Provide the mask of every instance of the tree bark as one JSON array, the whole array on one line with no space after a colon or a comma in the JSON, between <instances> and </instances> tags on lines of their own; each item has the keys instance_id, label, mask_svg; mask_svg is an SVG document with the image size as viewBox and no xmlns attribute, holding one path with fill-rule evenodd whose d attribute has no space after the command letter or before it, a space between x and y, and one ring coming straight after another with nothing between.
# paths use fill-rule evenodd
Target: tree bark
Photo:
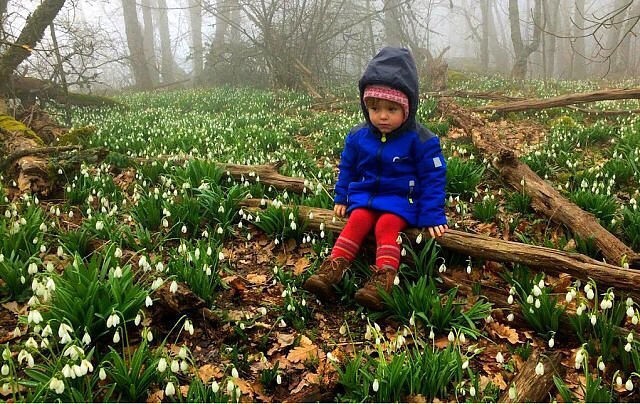
<instances>
[{"instance_id":1,"label":"tree bark","mask_svg":"<svg viewBox=\"0 0 640 404\"><path fill-rule=\"evenodd\" d=\"M568 106L574 104L579 104L605 100L636 99L640 99L640 88L632 88L630 89L614 89L600 90L584 93L578 93L570 94L544 99L529 99L497 105L493 104L472 108L471 111L476 112L497 112L501 113L512 112L516 112L528 110L539 110L548 108Z\"/></svg>"},{"instance_id":2,"label":"tree bark","mask_svg":"<svg viewBox=\"0 0 640 404\"><path fill-rule=\"evenodd\" d=\"M483 73L487 73L489 69L489 63L490 57L489 48L490 26L490 13L491 13L489 0L481 0L480 3L481 14L482 18L481 23L481 30L482 34L480 40L481 40L480 47L480 54L481 70Z\"/></svg>"},{"instance_id":3,"label":"tree bark","mask_svg":"<svg viewBox=\"0 0 640 404\"><path fill-rule=\"evenodd\" d=\"M584 79L586 76L586 53L584 33L584 26L585 0L576 0L575 3L576 8L574 15L574 34L575 42L573 47L572 70L572 79Z\"/></svg>"},{"instance_id":4,"label":"tree bark","mask_svg":"<svg viewBox=\"0 0 640 404\"><path fill-rule=\"evenodd\" d=\"M201 77L203 69L203 55L202 32L202 4L201 0L191 0L189 9L191 33L193 57L193 77L195 81Z\"/></svg>"},{"instance_id":5,"label":"tree bark","mask_svg":"<svg viewBox=\"0 0 640 404\"><path fill-rule=\"evenodd\" d=\"M175 78L174 67L175 63L171 47L171 42L169 30L168 16L168 12L166 0L158 0L158 27L160 35L161 59L161 75L163 83L167 84L175 82Z\"/></svg>"},{"instance_id":6,"label":"tree bark","mask_svg":"<svg viewBox=\"0 0 640 404\"><path fill-rule=\"evenodd\" d=\"M559 0L549 0L543 3L545 17L544 18L547 23L547 27L545 35L545 48L544 52L545 66L545 78L551 78L555 77L555 62L557 35L559 6L560 2Z\"/></svg>"},{"instance_id":7,"label":"tree bark","mask_svg":"<svg viewBox=\"0 0 640 404\"><path fill-rule=\"evenodd\" d=\"M541 0L535 0L533 22L534 26L533 37L531 41L528 45L524 43L520 26L520 14L518 0L509 0L509 17L511 32L511 38L515 54L515 58L511 76L515 79L520 80L526 79L528 59L531 54L539 47L541 36Z\"/></svg>"},{"instance_id":8,"label":"tree bark","mask_svg":"<svg viewBox=\"0 0 640 404\"><path fill-rule=\"evenodd\" d=\"M475 234L450 229L436 241L443 247L461 254L492 261L519 263L532 268L543 269L546 273L559 274L566 273L585 281L592 279L600 286L614 288L618 291L624 291L635 299L640 298L640 291L637 287L640 281L640 271L623 268L598 261L581 254L567 252L549 248L498 239L480 234ZM325 231L331 231L340 232L346 223L345 219L335 217L332 210L297 205L299 218L312 228L317 229L323 224ZM428 233L415 228L409 228L403 232L411 239L415 239L419 234L428 237ZM260 209L262 201L257 199L247 199L240 204L249 208Z\"/></svg>"},{"instance_id":9,"label":"tree bark","mask_svg":"<svg viewBox=\"0 0 640 404\"><path fill-rule=\"evenodd\" d=\"M562 357L561 352L553 352L543 355L536 349L530 356L523 366L517 373L509 385L515 385L516 397L511 399L508 392L504 393L499 402L541 402L548 398L548 394L554 387L553 375L559 373L562 379L564 367L560 364ZM540 361L544 366L544 374L538 375L535 370Z\"/></svg>"},{"instance_id":10,"label":"tree bark","mask_svg":"<svg viewBox=\"0 0 640 404\"><path fill-rule=\"evenodd\" d=\"M151 78L151 80L154 86L159 83L159 73L156 60L154 34L154 30L153 17L151 7L150 0L142 0L143 30L144 28L143 41L144 50L146 58L145 62Z\"/></svg>"},{"instance_id":11,"label":"tree bark","mask_svg":"<svg viewBox=\"0 0 640 404\"><path fill-rule=\"evenodd\" d=\"M486 133L484 121L480 118L470 114L460 107L440 102L439 109L447 111L447 115L452 118L456 126L461 128L470 135L477 148L486 156L496 156L492 160L492 164L498 169L502 177L517 190L526 192L532 199L532 205L534 209L544 214L554 221L565 225L575 234L586 240L593 238L598 248L609 262L620 264L625 261L634 266L640 263L640 257L633 251L600 225L594 216L584 211L568 200L517 158L512 151L506 149L492 134Z\"/></svg>"},{"instance_id":12,"label":"tree bark","mask_svg":"<svg viewBox=\"0 0 640 404\"><path fill-rule=\"evenodd\" d=\"M32 50L42 38L46 29L53 21L65 2L65 0L44 0L32 14L26 20L25 25L13 46L9 46L6 50L0 57L0 94L5 93L10 90L10 79L14 71L30 54Z\"/></svg>"},{"instance_id":13,"label":"tree bark","mask_svg":"<svg viewBox=\"0 0 640 404\"><path fill-rule=\"evenodd\" d=\"M126 36L129 52L129 57L136 87L140 89L151 89L153 84L149 70L146 62L147 58L144 51L143 38L137 15L137 12L135 0L122 0Z\"/></svg>"},{"instance_id":14,"label":"tree bark","mask_svg":"<svg viewBox=\"0 0 640 404\"><path fill-rule=\"evenodd\" d=\"M399 0L384 0L384 32L387 45L394 46L402 46L402 31L399 13L401 12Z\"/></svg>"}]
</instances>

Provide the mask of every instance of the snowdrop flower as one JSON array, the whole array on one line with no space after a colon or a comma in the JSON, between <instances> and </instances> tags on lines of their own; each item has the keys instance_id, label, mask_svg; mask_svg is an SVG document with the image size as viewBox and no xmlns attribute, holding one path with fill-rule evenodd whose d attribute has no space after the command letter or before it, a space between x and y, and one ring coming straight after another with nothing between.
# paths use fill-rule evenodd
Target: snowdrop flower
<instances>
[{"instance_id":1,"label":"snowdrop flower","mask_svg":"<svg viewBox=\"0 0 640 404\"><path fill-rule=\"evenodd\" d=\"M120 342L120 335L119 330L117 330L114 332L113 339L112 338L113 342L114 343L116 344Z\"/></svg>"},{"instance_id":2,"label":"snowdrop flower","mask_svg":"<svg viewBox=\"0 0 640 404\"><path fill-rule=\"evenodd\" d=\"M95 225L96 230L99 231L103 230L104 229L104 225L103 221L97 221Z\"/></svg>"},{"instance_id":3,"label":"snowdrop flower","mask_svg":"<svg viewBox=\"0 0 640 404\"><path fill-rule=\"evenodd\" d=\"M29 323L38 324L43 321L43 317L42 316L39 312L38 310L31 310L28 315L27 322Z\"/></svg>"},{"instance_id":4,"label":"snowdrop flower","mask_svg":"<svg viewBox=\"0 0 640 404\"><path fill-rule=\"evenodd\" d=\"M514 319L514 315L513 313L509 313L507 316L507 320L510 322L512 322Z\"/></svg>"},{"instance_id":5,"label":"snowdrop flower","mask_svg":"<svg viewBox=\"0 0 640 404\"><path fill-rule=\"evenodd\" d=\"M147 296L145 300L145 306L148 307L152 306L153 302L150 296Z\"/></svg>"},{"instance_id":6,"label":"snowdrop flower","mask_svg":"<svg viewBox=\"0 0 640 404\"><path fill-rule=\"evenodd\" d=\"M590 317L590 321L592 325L595 325L597 321L597 318L595 314L591 314Z\"/></svg>"},{"instance_id":7,"label":"snowdrop flower","mask_svg":"<svg viewBox=\"0 0 640 404\"><path fill-rule=\"evenodd\" d=\"M539 286L538 285L534 285L532 290L533 294L535 297L539 297L542 293L542 292Z\"/></svg>"},{"instance_id":8,"label":"snowdrop flower","mask_svg":"<svg viewBox=\"0 0 640 404\"><path fill-rule=\"evenodd\" d=\"M498 352L495 358L497 363L502 363L504 362L504 358L502 353L500 352Z\"/></svg>"},{"instance_id":9,"label":"snowdrop flower","mask_svg":"<svg viewBox=\"0 0 640 404\"><path fill-rule=\"evenodd\" d=\"M173 373L177 373L179 370L179 363L176 359L172 360L170 367L170 369Z\"/></svg>"},{"instance_id":10,"label":"snowdrop flower","mask_svg":"<svg viewBox=\"0 0 640 404\"><path fill-rule=\"evenodd\" d=\"M116 267L113 272L114 279L115 278L121 278L123 275L122 268L120 266L116 266Z\"/></svg>"},{"instance_id":11,"label":"snowdrop flower","mask_svg":"<svg viewBox=\"0 0 640 404\"><path fill-rule=\"evenodd\" d=\"M100 368L99 375L99 379L102 381L104 381L106 378L107 377L106 372L104 369L105 368Z\"/></svg>"},{"instance_id":12,"label":"snowdrop flower","mask_svg":"<svg viewBox=\"0 0 640 404\"><path fill-rule=\"evenodd\" d=\"M176 293L178 289L178 285L176 281L174 279L171 284L169 290L172 294Z\"/></svg>"},{"instance_id":13,"label":"snowdrop flower","mask_svg":"<svg viewBox=\"0 0 640 404\"><path fill-rule=\"evenodd\" d=\"M538 362L538 363L535 368L535 373L540 376L542 376L544 373L544 365L542 362Z\"/></svg>"},{"instance_id":14,"label":"snowdrop flower","mask_svg":"<svg viewBox=\"0 0 640 404\"><path fill-rule=\"evenodd\" d=\"M212 383L211 387L214 394L218 392L220 387L216 380L215 379Z\"/></svg>"},{"instance_id":15,"label":"snowdrop flower","mask_svg":"<svg viewBox=\"0 0 640 404\"><path fill-rule=\"evenodd\" d=\"M624 349L626 352L630 352L632 348L631 343L627 342L624 347Z\"/></svg>"},{"instance_id":16,"label":"snowdrop flower","mask_svg":"<svg viewBox=\"0 0 640 404\"><path fill-rule=\"evenodd\" d=\"M49 388L59 395L63 393L65 388L64 383L63 381L56 378L57 377L52 377L50 382L49 384Z\"/></svg>"},{"instance_id":17,"label":"snowdrop flower","mask_svg":"<svg viewBox=\"0 0 640 404\"><path fill-rule=\"evenodd\" d=\"M626 382L625 385L625 389L628 391L632 391L634 387L633 383L630 377Z\"/></svg>"},{"instance_id":18,"label":"snowdrop flower","mask_svg":"<svg viewBox=\"0 0 640 404\"><path fill-rule=\"evenodd\" d=\"M373 383L372 388L374 392L378 392L379 388L379 383L377 378L375 379L374 379Z\"/></svg>"},{"instance_id":19,"label":"snowdrop flower","mask_svg":"<svg viewBox=\"0 0 640 404\"><path fill-rule=\"evenodd\" d=\"M173 382L169 381L167 384L164 391L167 396L172 396L176 393L175 388Z\"/></svg>"},{"instance_id":20,"label":"snowdrop flower","mask_svg":"<svg viewBox=\"0 0 640 404\"><path fill-rule=\"evenodd\" d=\"M509 392L508 392L510 400L515 400L517 396L517 392L515 384L512 384L509 389Z\"/></svg>"},{"instance_id":21,"label":"snowdrop flower","mask_svg":"<svg viewBox=\"0 0 640 404\"><path fill-rule=\"evenodd\" d=\"M626 311L626 315L629 317L633 317L635 315L635 311L633 306L628 306Z\"/></svg>"},{"instance_id":22,"label":"snowdrop flower","mask_svg":"<svg viewBox=\"0 0 640 404\"><path fill-rule=\"evenodd\" d=\"M553 348L555 344L555 341L553 336L549 339L548 344L549 348Z\"/></svg>"},{"instance_id":23,"label":"snowdrop flower","mask_svg":"<svg viewBox=\"0 0 640 404\"><path fill-rule=\"evenodd\" d=\"M180 370L183 372L185 372L189 369L187 361L183 360L181 361L180 362Z\"/></svg>"},{"instance_id":24,"label":"snowdrop flower","mask_svg":"<svg viewBox=\"0 0 640 404\"><path fill-rule=\"evenodd\" d=\"M3 363L1 370L0 368L0 373L2 376L6 376L8 375L10 371L9 366L5 363L4 365Z\"/></svg>"},{"instance_id":25,"label":"snowdrop flower","mask_svg":"<svg viewBox=\"0 0 640 404\"><path fill-rule=\"evenodd\" d=\"M239 376L239 374L236 368L234 367L233 366L231 373L232 377L234 378L238 378Z\"/></svg>"},{"instance_id":26,"label":"snowdrop flower","mask_svg":"<svg viewBox=\"0 0 640 404\"><path fill-rule=\"evenodd\" d=\"M167 362L165 358L164 357L160 359L157 366L157 370L161 373L163 373L166 371L167 367Z\"/></svg>"},{"instance_id":27,"label":"snowdrop flower","mask_svg":"<svg viewBox=\"0 0 640 404\"><path fill-rule=\"evenodd\" d=\"M107 318L107 326L108 328L117 327L119 324L120 323L120 319L118 315L114 312Z\"/></svg>"},{"instance_id":28,"label":"snowdrop flower","mask_svg":"<svg viewBox=\"0 0 640 404\"><path fill-rule=\"evenodd\" d=\"M593 300L595 296L594 290L590 288L586 293L586 296L588 300Z\"/></svg>"},{"instance_id":29,"label":"snowdrop flower","mask_svg":"<svg viewBox=\"0 0 640 404\"><path fill-rule=\"evenodd\" d=\"M448 341L450 342L454 342L455 340L455 336L453 332L454 331L450 331L450 333L448 335Z\"/></svg>"}]
</instances>

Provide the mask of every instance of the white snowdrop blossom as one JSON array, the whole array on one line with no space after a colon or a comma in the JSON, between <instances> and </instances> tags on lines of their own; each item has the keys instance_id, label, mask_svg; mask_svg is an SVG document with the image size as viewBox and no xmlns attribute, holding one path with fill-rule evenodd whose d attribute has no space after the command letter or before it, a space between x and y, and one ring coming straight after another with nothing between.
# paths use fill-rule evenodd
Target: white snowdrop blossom
<instances>
[{"instance_id":1,"label":"white snowdrop blossom","mask_svg":"<svg viewBox=\"0 0 640 404\"><path fill-rule=\"evenodd\" d=\"M167 396L173 396L175 393L176 391L173 382L169 381L167 384L164 391Z\"/></svg>"},{"instance_id":2,"label":"white snowdrop blossom","mask_svg":"<svg viewBox=\"0 0 640 404\"><path fill-rule=\"evenodd\" d=\"M542 376L544 373L544 365L542 362L538 362L538 363L535 368L535 371L537 375Z\"/></svg>"},{"instance_id":3,"label":"white snowdrop blossom","mask_svg":"<svg viewBox=\"0 0 640 404\"><path fill-rule=\"evenodd\" d=\"M50 382L49 385L50 390L52 390L57 394L59 395L63 393L65 388L64 383L63 381L56 378L57 377L52 377Z\"/></svg>"},{"instance_id":4,"label":"white snowdrop blossom","mask_svg":"<svg viewBox=\"0 0 640 404\"><path fill-rule=\"evenodd\" d=\"M625 389L628 391L632 391L634 387L633 383L630 377L626 382L625 385Z\"/></svg>"},{"instance_id":5,"label":"white snowdrop blossom","mask_svg":"<svg viewBox=\"0 0 640 404\"><path fill-rule=\"evenodd\" d=\"M158 362L157 369L160 373L164 373L166 370L168 365L166 360L163 356Z\"/></svg>"},{"instance_id":6,"label":"white snowdrop blossom","mask_svg":"<svg viewBox=\"0 0 640 404\"><path fill-rule=\"evenodd\" d=\"M504 358L502 353L500 352L498 352L495 358L497 363L502 363L504 362Z\"/></svg>"},{"instance_id":7,"label":"white snowdrop blossom","mask_svg":"<svg viewBox=\"0 0 640 404\"><path fill-rule=\"evenodd\" d=\"M374 379L373 383L372 388L374 392L378 392L379 388L379 383L378 379Z\"/></svg>"},{"instance_id":8,"label":"white snowdrop blossom","mask_svg":"<svg viewBox=\"0 0 640 404\"><path fill-rule=\"evenodd\" d=\"M169 289L170 293L174 294L175 293L178 291L178 285L176 281L174 279L171 284Z\"/></svg>"}]
</instances>

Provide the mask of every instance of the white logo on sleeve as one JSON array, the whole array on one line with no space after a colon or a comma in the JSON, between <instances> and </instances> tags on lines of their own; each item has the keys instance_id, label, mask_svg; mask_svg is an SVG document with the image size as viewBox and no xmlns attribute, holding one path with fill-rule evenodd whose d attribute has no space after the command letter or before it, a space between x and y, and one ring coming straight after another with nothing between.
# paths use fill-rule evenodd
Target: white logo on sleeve
<instances>
[{"instance_id":1,"label":"white logo on sleeve","mask_svg":"<svg viewBox=\"0 0 640 404\"><path fill-rule=\"evenodd\" d=\"M442 166L443 165L440 158L438 157L434 157L433 160L434 166L437 168Z\"/></svg>"}]
</instances>

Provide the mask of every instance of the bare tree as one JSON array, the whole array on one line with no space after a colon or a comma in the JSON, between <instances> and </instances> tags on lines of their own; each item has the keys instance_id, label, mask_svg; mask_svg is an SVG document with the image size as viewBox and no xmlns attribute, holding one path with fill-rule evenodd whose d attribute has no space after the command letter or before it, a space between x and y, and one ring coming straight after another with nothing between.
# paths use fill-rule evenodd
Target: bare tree
<instances>
[{"instance_id":1,"label":"bare tree","mask_svg":"<svg viewBox=\"0 0 640 404\"><path fill-rule=\"evenodd\" d=\"M189 5L189 9L191 33L192 47L193 71L194 79L198 79L202 75L203 65L203 53L204 55L202 39L202 0L190 0Z\"/></svg>"},{"instance_id":2,"label":"bare tree","mask_svg":"<svg viewBox=\"0 0 640 404\"><path fill-rule=\"evenodd\" d=\"M174 67L175 63L171 46L171 42L168 19L168 12L166 0L158 0L158 14L157 18L158 22L158 27L160 35L161 67L160 71L163 83L173 83L175 80L175 76Z\"/></svg>"},{"instance_id":3,"label":"bare tree","mask_svg":"<svg viewBox=\"0 0 640 404\"><path fill-rule=\"evenodd\" d=\"M574 46L574 51L572 63L572 78L577 79L582 79L586 77L586 60L583 55L586 55L586 51L584 29L585 0L575 0L575 5L576 5L574 17L574 35L575 39Z\"/></svg>"},{"instance_id":4,"label":"bare tree","mask_svg":"<svg viewBox=\"0 0 640 404\"><path fill-rule=\"evenodd\" d=\"M558 28L560 0L547 0L543 2L544 20L546 26L545 33L543 37L543 56L544 78L553 77L555 72L555 59L557 48L557 37L551 33L557 32Z\"/></svg>"},{"instance_id":5,"label":"bare tree","mask_svg":"<svg viewBox=\"0 0 640 404\"><path fill-rule=\"evenodd\" d=\"M514 64L512 69L511 76L515 79L526 79L529 56L538 49L540 42L542 29L541 28L541 7L542 0L535 0L533 20L534 19L532 40L526 45L522 35L520 24L520 13L518 0L509 0L509 17L511 32L511 38L514 50L515 56Z\"/></svg>"},{"instance_id":6,"label":"bare tree","mask_svg":"<svg viewBox=\"0 0 640 404\"><path fill-rule=\"evenodd\" d=\"M403 43L403 33L401 13L403 11L400 0L384 0L384 30L386 45L395 46L401 46Z\"/></svg>"},{"instance_id":7,"label":"bare tree","mask_svg":"<svg viewBox=\"0 0 640 404\"><path fill-rule=\"evenodd\" d=\"M145 62L147 66L151 79L154 85L159 82L159 73L156 60L154 27L153 18L150 0L142 0L141 7L142 5L143 27L144 30L143 35L143 45L146 58Z\"/></svg>"},{"instance_id":8,"label":"bare tree","mask_svg":"<svg viewBox=\"0 0 640 404\"><path fill-rule=\"evenodd\" d=\"M122 0L126 36L129 53L129 58L136 85L140 89L151 89L153 85L149 68L146 62L147 58L145 54L142 34L138 19L135 0Z\"/></svg>"}]
</instances>

